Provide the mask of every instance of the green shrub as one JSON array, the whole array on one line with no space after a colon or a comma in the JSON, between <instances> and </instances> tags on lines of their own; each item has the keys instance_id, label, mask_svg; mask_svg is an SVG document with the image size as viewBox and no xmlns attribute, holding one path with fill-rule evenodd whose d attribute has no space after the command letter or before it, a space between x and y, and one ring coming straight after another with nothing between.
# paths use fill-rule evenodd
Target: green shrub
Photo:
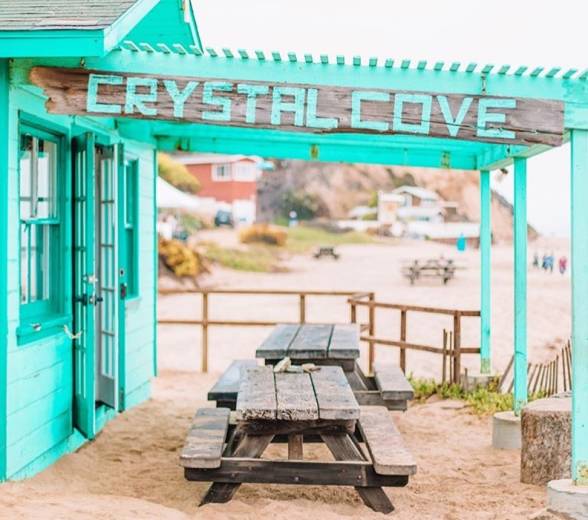
<instances>
[{"instance_id":1,"label":"green shrub","mask_svg":"<svg viewBox=\"0 0 588 520\"><path fill-rule=\"evenodd\" d=\"M313 194L301 192L289 191L285 192L280 203L280 215L288 219L291 211L295 211L297 215L297 220L310 220L317 217L325 215L328 213L326 206L320 198Z\"/></svg>"},{"instance_id":2,"label":"green shrub","mask_svg":"<svg viewBox=\"0 0 588 520\"><path fill-rule=\"evenodd\" d=\"M498 379L491 381L488 387L479 387L471 391L466 391L459 385L452 383L438 383L431 379L426 379L414 378L411 374L408 378L415 392L415 396L414 400L418 402L423 402L433 395L437 395L443 399L455 399L465 401L470 408L472 412L478 415L490 415L502 411L507 411L513 409L514 402L512 393L500 393L498 390ZM535 394L529 397L529 401L543 397L541 394Z\"/></svg>"},{"instance_id":3,"label":"green shrub","mask_svg":"<svg viewBox=\"0 0 588 520\"><path fill-rule=\"evenodd\" d=\"M239 240L243 243L262 243L272 245L281 246L285 245L288 236L285 230L266 224L253 224L253 225L243 228L239 231Z\"/></svg>"}]
</instances>

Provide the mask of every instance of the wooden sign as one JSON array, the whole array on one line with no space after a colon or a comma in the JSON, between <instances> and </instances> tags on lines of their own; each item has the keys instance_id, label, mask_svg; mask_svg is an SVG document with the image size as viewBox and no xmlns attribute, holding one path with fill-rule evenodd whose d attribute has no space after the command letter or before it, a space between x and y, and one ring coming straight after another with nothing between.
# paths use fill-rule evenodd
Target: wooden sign
<instances>
[{"instance_id":1,"label":"wooden sign","mask_svg":"<svg viewBox=\"0 0 588 520\"><path fill-rule=\"evenodd\" d=\"M80 69L33 67L30 74L31 81L45 90L48 97L47 110L52 113L75 114L180 121L197 123L318 133L355 133L400 134L513 144L535 144L560 145L563 139L564 119L562 102L549 100L372 89L194 77L166 77L142 74L101 72Z\"/></svg>"}]
</instances>

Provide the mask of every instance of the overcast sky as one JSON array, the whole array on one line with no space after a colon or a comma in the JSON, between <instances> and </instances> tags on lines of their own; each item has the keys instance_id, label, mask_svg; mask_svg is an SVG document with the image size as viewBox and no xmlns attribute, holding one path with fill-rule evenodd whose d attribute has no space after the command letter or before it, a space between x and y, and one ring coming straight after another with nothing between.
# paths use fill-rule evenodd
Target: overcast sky
<instances>
[{"instance_id":1,"label":"overcast sky","mask_svg":"<svg viewBox=\"0 0 588 520\"><path fill-rule=\"evenodd\" d=\"M205 46L269 50L335 54L370 56L399 59L418 59L517 65L588 68L588 50L586 24L588 17L588 2L584 0L420 0L363 0L359 1L325 0L192 0L195 6L200 33ZM546 235L569 236L569 149L567 145L530 160L528 166L528 201L529 221ZM493 186L508 198L512 199L512 174Z\"/></svg>"}]
</instances>

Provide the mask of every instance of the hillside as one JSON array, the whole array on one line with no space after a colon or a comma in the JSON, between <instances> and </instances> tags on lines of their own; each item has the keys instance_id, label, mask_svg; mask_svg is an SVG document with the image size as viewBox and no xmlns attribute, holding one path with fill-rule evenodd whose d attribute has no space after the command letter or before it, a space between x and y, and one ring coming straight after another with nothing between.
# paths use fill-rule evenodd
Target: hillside
<instances>
[{"instance_id":1,"label":"hillside","mask_svg":"<svg viewBox=\"0 0 588 520\"><path fill-rule=\"evenodd\" d=\"M475 171L447 170L401 167L388 167L376 165L327 163L296 161L274 161L276 167L274 171L264 172L258 187L258 216L264 220L271 220L278 214L281 201L288 192L309 194L315 198L320 216L335 218L345 218L350 209L357 205L367 205L374 192L380 189L390 190L404 184L415 185L436 191L445 200L457 202L459 206L459 217L466 221L479 221L479 174ZM495 241L512 241L512 206L500 195L493 193L492 204L492 224ZM529 228L530 237L537 236L536 230Z\"/></svg>"}]
</instances>

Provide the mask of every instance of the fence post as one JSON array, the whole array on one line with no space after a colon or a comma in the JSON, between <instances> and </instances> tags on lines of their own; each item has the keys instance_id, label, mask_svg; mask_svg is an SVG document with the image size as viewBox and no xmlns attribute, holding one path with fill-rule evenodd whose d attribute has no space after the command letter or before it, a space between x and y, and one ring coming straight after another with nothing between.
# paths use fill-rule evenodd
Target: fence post
<instances>
[{"instance_id":1,"label":"fence post","mask_svg":"<svg viewBox=\"0 0 588 520\"><path fill-rule=\"evenodd\" d=\"M300 297L299 302L299 319L300 323L304 324L305 323L306 315L306 300L305 295L306 294L302 293L298 296Z\"/></svg>"},{"instance_id":2,"label":"fence post","mask_svg":"<svg viewBox=\"0 0 588 520\"><path fill-rule=\"evenodd\" d=\"M208 294L205 290L202 293L202 348L201 369L203 373L208 372Z\"/></svg>"},{"instance_id":3,"label":"fence post","mask_svg":"<svg viewBox=\"0 0 588 520\"><path fill-rule=\"evenodd\" d=\"M443 329L443 341L442 362L442 383L444 384L446 381L446 375L447 369L446 365L447 355L447 344L448 334L446 329Z\"/></svg>"},{"instance_id":4,"label":"fence post","mask_svg":"<svg viewBox=\"0 0 588 520\"><path fill-rule=\"evenodd\" d=\"M400 341L405 342L407 335L407 313L406 309L402 309L401 312L400 335ZM406 350L403 346L400 349L400 357L399 361L401 370L406 374Z\"/></svg>"},{"instance_id":5,"label":"fence post","mask_svg":"<svg viewBox=\"0 0 588 520\"><path fill-rule=\"evenodd\" d=\"M461 313L458 311L454 313L453 328L453 351L454 359L453 382L459 384L460 380L461 368Z\"/></svg>"},{"instance_id":6,"label":"fence post","mask_svg":"<svg viewBox=\"0 0 588 520\"><path fill-rule=\"evenodd\" d=\"M369 336L373 338L375 335L375 296L372 291L369 295L369 326L368 330ZM372 339L368 343L368 371L370 375L373 375L373 368L375 357L375 345Z\"/></svg>"},{"instance_id":7,"label":"fence post","mask_svg":"<svg viewBox=\"0 0 588 520\"><path fill-rule=\"evenodd\" d=\"M349 300L350 306L350 319L351 323L357 323L357 308L355 302L354 304L354 300Z\"/></svg>"}]
</instances>

